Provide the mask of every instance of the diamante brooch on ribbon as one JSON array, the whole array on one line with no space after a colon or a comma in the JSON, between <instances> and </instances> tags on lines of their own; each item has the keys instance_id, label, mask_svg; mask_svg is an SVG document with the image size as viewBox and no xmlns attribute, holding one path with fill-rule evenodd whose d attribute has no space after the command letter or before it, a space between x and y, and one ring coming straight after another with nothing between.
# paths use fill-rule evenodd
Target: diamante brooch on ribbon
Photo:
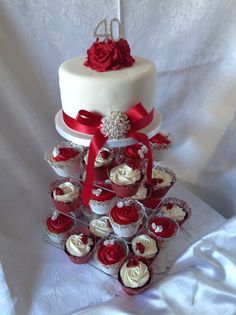
<instances>
[{"instance_id":1,"label":"diamante brooch on ribbon","mask_svg":"<svg viewBox=\"0 0 236 315\"><path fill-rule=\"evenodd\" d=\"M122 139L126 138L127 134L131 127L130 122L128 117L125 113L113 111L109 114L105 116L101 119L101 128L100 130L102 134L110 139L115 140Z\"/></svg>"}]
</instances>

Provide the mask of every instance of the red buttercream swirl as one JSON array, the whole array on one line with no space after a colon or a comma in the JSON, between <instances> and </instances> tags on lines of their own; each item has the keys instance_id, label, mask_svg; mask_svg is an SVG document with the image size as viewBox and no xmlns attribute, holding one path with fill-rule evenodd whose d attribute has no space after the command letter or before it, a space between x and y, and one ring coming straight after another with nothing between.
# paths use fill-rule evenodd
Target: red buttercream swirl
<instances>
[{"instance_id":1,"label":"red buttercream swirl","mask_svg":"<svg viewBox=\"0 0 236 315\"><path fill-rule=\"evenodd\" d=\"M112 70L116 70L132 66L135 61L133 57L131 56L130 52L130 48L128 42L122 38L117 41L112 41L111 39L105 40L100 42L98 38L87 51L87 59L84 64L84 65L93 69L99 72L103 72Z\"/></svg>"},{"instance_id":2,"label":"red buttercream swirl","mask_svg":"<svg viewBox=\"0 0 236 315\"><path fill-rule=\"evenodd\" d=\"M139 144L135 144L130 146L129 146L124 149L125 156L129 158L140 159L140 155L139 155L138 151L141 150L141 149L143 145ZM144 154L144 157L147 157L147 154Z\"/></svg>"},{"instance_id":3,"label":"red buttercream swirl","mask_svg":"<svg viewBox=\"0 0 236 315\"><path fill-rule=\"evenodd\" d=\"M46 223L47 225L48 230L53 233L63 233L68 231L72 228L74 223L73 219L69 217L62 214L58 214L60 215L54 220L53 221L51 217L48 218Z\"/></svg>"},{"instance_id":4,"label":"red buttercream swirl","mask_svg":"<svg viewBox=\"0 0 236 315\"><path fill-rule=\"evenodd\" d=\"M117 205L112 208L110 212L110 215L114 222L122 225L126 225L130 224L134 222L137 222L140 217L140 211L136 204L132 204L127 206L124 205L123 207L119 208Z\"/></svg>"},{"instance_id":5,"label":"red buttercream swirl","mask_svg":"<svg viewBox=\"0 0 236 315\"><path fill-rule=\"evenodd\" d=\"M58 162L61 161L66 161L72 158L73 158L79 154L80 153L76 150L72 148L58 148L59 152L59 153L56 157L52 157L53 159L54 160Z\"/></svg>"},{"instance_id":6,"label":"red buttercream swirl","mask_svg":"<svg viewBox=\"0 0 236 315\"><path fill-rule=\"evenodd\" d=\"M163 144L169 145L171 142L168 136L169 135L165 135L161 133L157 133L155 136L150 139L151 142L162 145Z\"/></svg>"},{"instance_id":7,"label":"red buttercream swirl","mask_svg":"<svg viewBox=\"0 0 236 315\"><path fill-rule=\"evenodd\" d=\"M120 261L125 257L125 251L123 247L120 243L117 242L113 244L109 244L105 245L103 244L98 248L97 255L97 256L100 262L105 265L112 265L119 262Z\"/></svg>"},{"instance_id":8,"label":"red buttercream swirl","mask_svg":"<svg viewBox=\"0 0 236 315\"><path fill-rule=\"evenodd\" d=\"M96 190L101 189L102 191L100 195L96 196L96 194L92 193L91 200L101 201L105 201L110 200L116 196L116 194L114 192L103 189L99 187L95 187L92 189ZM108 186L103 186L110 190L112 189L110 185L106 185Z\"/></svg>"},{"instance_id":9,"label":"red buttercream swirl","mask_svg":"<svg viewBox=\"0 0 236 315\"><path fill-rule=\"evenodd\" d=\"M156 217L158 218L153 218L149 223L149 229L154 235L165 238L168 238L174 235L176 231L177 227L176 223L174 221L167 218L161 217ZM155 222L156 226L162 226L163 230L159 232L155 232L155 230L152 226L153 222L154 224Z\"/></svg>"}]
</instances>

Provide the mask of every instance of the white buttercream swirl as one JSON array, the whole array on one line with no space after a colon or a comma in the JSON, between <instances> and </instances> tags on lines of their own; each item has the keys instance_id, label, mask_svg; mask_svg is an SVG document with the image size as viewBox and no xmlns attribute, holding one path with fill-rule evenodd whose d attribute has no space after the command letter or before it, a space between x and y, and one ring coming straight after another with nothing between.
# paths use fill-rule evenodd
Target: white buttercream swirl
<instances>
[{"instance_id":1,"label":"white buttercream swirl","mask_svg":"<svg viewBox=\"0 0 236 315\"><path fill-rule=\"evenodd\" d=\"M132 169L131 167L124 163L122 164L117 166L111 169L110 174L110 180L114 183L118 185L129 185L134 183L140 180L141 176L140 170L136 169Z\"/></svg>"},{"instance_id":2,"label":"white buttercream swirl","mask_svg":"<svg viewBox=\"0 0 236 315\"><path fill-rule=\"evenodd\" d=\"M169 209L165 206L164 205L161 209L161 213L162 212L164 216L175 220L177 221L181 221L184 220L185 216L186 216L186 212L182 208L177 205L175 205L170 209Z\"/></svg>"},{"instance_id":3,"label":"white buttercream swirl","mask_svg":"<svg viewBox=\"0 0 236 315\"><path fill-rule=\"evenodd\" d=\"M127 267L128 262L124 263L120 271L120 275L123 283L126 287L133 288L137 288L141 287L146 284L149 279L150 275L149 269L148 269L147 265L140 261L139 261L137 266Z\"/></svg>"},{"instance_id":4,"label":"white buttercream swirl","mask_svg":"<svg viewBox=\"0 0 236 315\"><path fill-rule=\"evenodd\" d=\"M146 187L143 185L142 184L136 194L132 197L130 198L137 200L143 200L147 198L147 191L148 191Z\"/></svg>"},{"instance_id":5,"label":"white buttercream swirl","mask_svg":"<svg viewBox=\"0 0 236 315\"><path fill-rule=\"evenodd\" d=\"M109 153L109 150L105 149L101 149L98 154L95 160L94 165L96 167L101 167L101 166L109 164L112 160L112 155L110 154L108 158L109 159L103 159L101 155L102 150L103 151L108 151ZM84 158L85 163L87 166L88 162L88 158L89 150L88 150Z\"/></svg>"},{"instance_id":6,"label":"white buttercream swirl","mask_svg":"<svg viewBox=\"0 0 236 315\"><path fill-rule=\"evenodd\" d=\"M152 258L157 254L158 250L155 240L147 235L142 234L144 235L139 235L135 237L132 241L132 248L135 255L138 256L148 258L146 259ZM144 253L140 253L138 249L136 247L137 243L141 243L145 248Z\"/></svg>"},{"instance_id":7,"label":"white buttercream swirl","mask_svg":"<svg viewBox=\"0 0 236 315\"><path fill-rule=\"evenodd\" d=\"M156 186L159 188L162 188L170 186L172 182L172 178L171 178L170 174L163 170L157 169L153 169L152 172L152 178L155 179L160 179L164 180L162 182L157 184ZM155 190L155 187L154 188Z\"/></svg>"},{"instance_id":8,"label":"white buttercream swirl","mask_svg":"<svg viewBox=\"0 0 236 315\"><path fill-rule=\"evenodd\" d=\"M70 235L66 242L66 248L69 253L70 254L77 257L82 257L86 255L86 254L90 252L91 248L93 245L93 241L92 239L88 237L88 241L85 245L82 241L83 233L79 234L74 234Z\"/></svg>"},{"instance_id":9,"label":"white buttercream swirl","mask_svg":"<svg viewBox=\"0 0 236 315\"><path fill-rule=\"evenodd\" d=\"M63 191L63 195L57 195L55 189L53 192L53 197L56 201L61 202L71 202L75 200L80 194L80 187L75 185L70 182L65 182L61 184L57 187L59 188Z\"/></svg>"},{"instance_id":10,"label":"white buttercream swirl","mask_svg":"<svg viewBox=\"0 0 236 315\"><path fill-rule=\"evenodd\" d=\"M95 235L99 237L104 237L113 232L113 230L111 226L110 225L109 219L107 216L103 216L97 219L93 219L90 223L90 231Z\"/></svg>"}]
</instances>

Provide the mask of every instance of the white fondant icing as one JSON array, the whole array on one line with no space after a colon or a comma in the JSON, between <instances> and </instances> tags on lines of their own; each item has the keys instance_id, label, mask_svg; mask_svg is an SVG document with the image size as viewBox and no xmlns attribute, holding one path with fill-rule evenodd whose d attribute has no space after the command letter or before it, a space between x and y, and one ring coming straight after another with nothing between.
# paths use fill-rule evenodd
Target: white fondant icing
<instances>
[{"instance_id":1,"label":"white fondant icing","mask_svg":"<svg viewBox=\"0 0 236 315\"><path fill-rule=\"evenodd\" d=\"M83 65L85 57L77 57L66 61L59 67L59 82L61 95L62 107L66 114L73 118L77 116L79 110L84 109L90 111L97 112L104 116L113 111L125 112L140 101L149 113L154 106L154 98L156 87L156 78L157 74L155 65L149 60L139 57L135 57L135 62L133 66L114 71L102 72L98 72Z\"/></svg>"}]
</instances>

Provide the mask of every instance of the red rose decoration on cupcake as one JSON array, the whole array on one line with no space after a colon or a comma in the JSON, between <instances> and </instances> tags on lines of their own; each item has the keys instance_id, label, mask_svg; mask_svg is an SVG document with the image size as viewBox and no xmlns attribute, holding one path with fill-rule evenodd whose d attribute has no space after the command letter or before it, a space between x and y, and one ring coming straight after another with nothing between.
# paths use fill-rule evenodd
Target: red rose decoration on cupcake
<instances>
[{"instance_id":1,"label":"red rose decoration on cupcake","mask_svg":"<svg viewBox=\"0 0 236 315\"><path fill-rule=\"evenodd\" d=\"M66 161L73 158L79 154L80 153L76 150L72 148L64 147L66 148L60 148L58 149L58 153L54 158L53 156L53 160L58 161Z\"/></svg>"},{"instance_id":2,"label":"red rose decoration on cupcake","mask_svg":"<svg viewBox=\"0 0 236 315\"><path fill-rule=\"evenodd\" d=\"M110 215L114 221L115 222L122 225L126 224L130 224L139 220L140 216L140 211L138 207L134 204L131 204L131 205L120 207L119 208L116 204L115 208L114 206L110 212Z\"/></svg>"},{"instance_id":3,"label":"red rose decoration on cupcake","mask_svg":"<svg viewBox=\"0 0 236 315\"><path fill-rule=\"evenodd\" d=\"M119 262L124 258L126 254L124 249L122 245L117 242L114 243L106 244L103 243L99 248L97 254L97 256L101 263L105 265L111 265L115 264Z\"/></svg>"},{"instance_id":4,"label":"red rose decoration on cupcake","mask_svg":"<svg viewBox=\"0 0 236 315\"><path fill-rule=\"evenodd\" d=\"M176 223L174 221L167 218L161 217L157 217L155 218L149 222L149 229L152 233L153 235L162 237L163 238L167 238L171 237L176 233L177 227Z\"/></svg>"},{"instance_id":5,"label":"red rose decoration on cupcake","mask_svg":"<svg viewBox=\"0 0 236 315\"><path fill-rule=\"evenodd\" d=\"M99 72L104 72L106 71L122 69L122 68L132 66L135 60L130 54L130 48L127 41L123 39L119 39L118 41L113 41L110 39L102 41L100 42L98 38L87 51L87 59L84 64L84 65L93 69Z\"/></svg>"}]
</instances>

